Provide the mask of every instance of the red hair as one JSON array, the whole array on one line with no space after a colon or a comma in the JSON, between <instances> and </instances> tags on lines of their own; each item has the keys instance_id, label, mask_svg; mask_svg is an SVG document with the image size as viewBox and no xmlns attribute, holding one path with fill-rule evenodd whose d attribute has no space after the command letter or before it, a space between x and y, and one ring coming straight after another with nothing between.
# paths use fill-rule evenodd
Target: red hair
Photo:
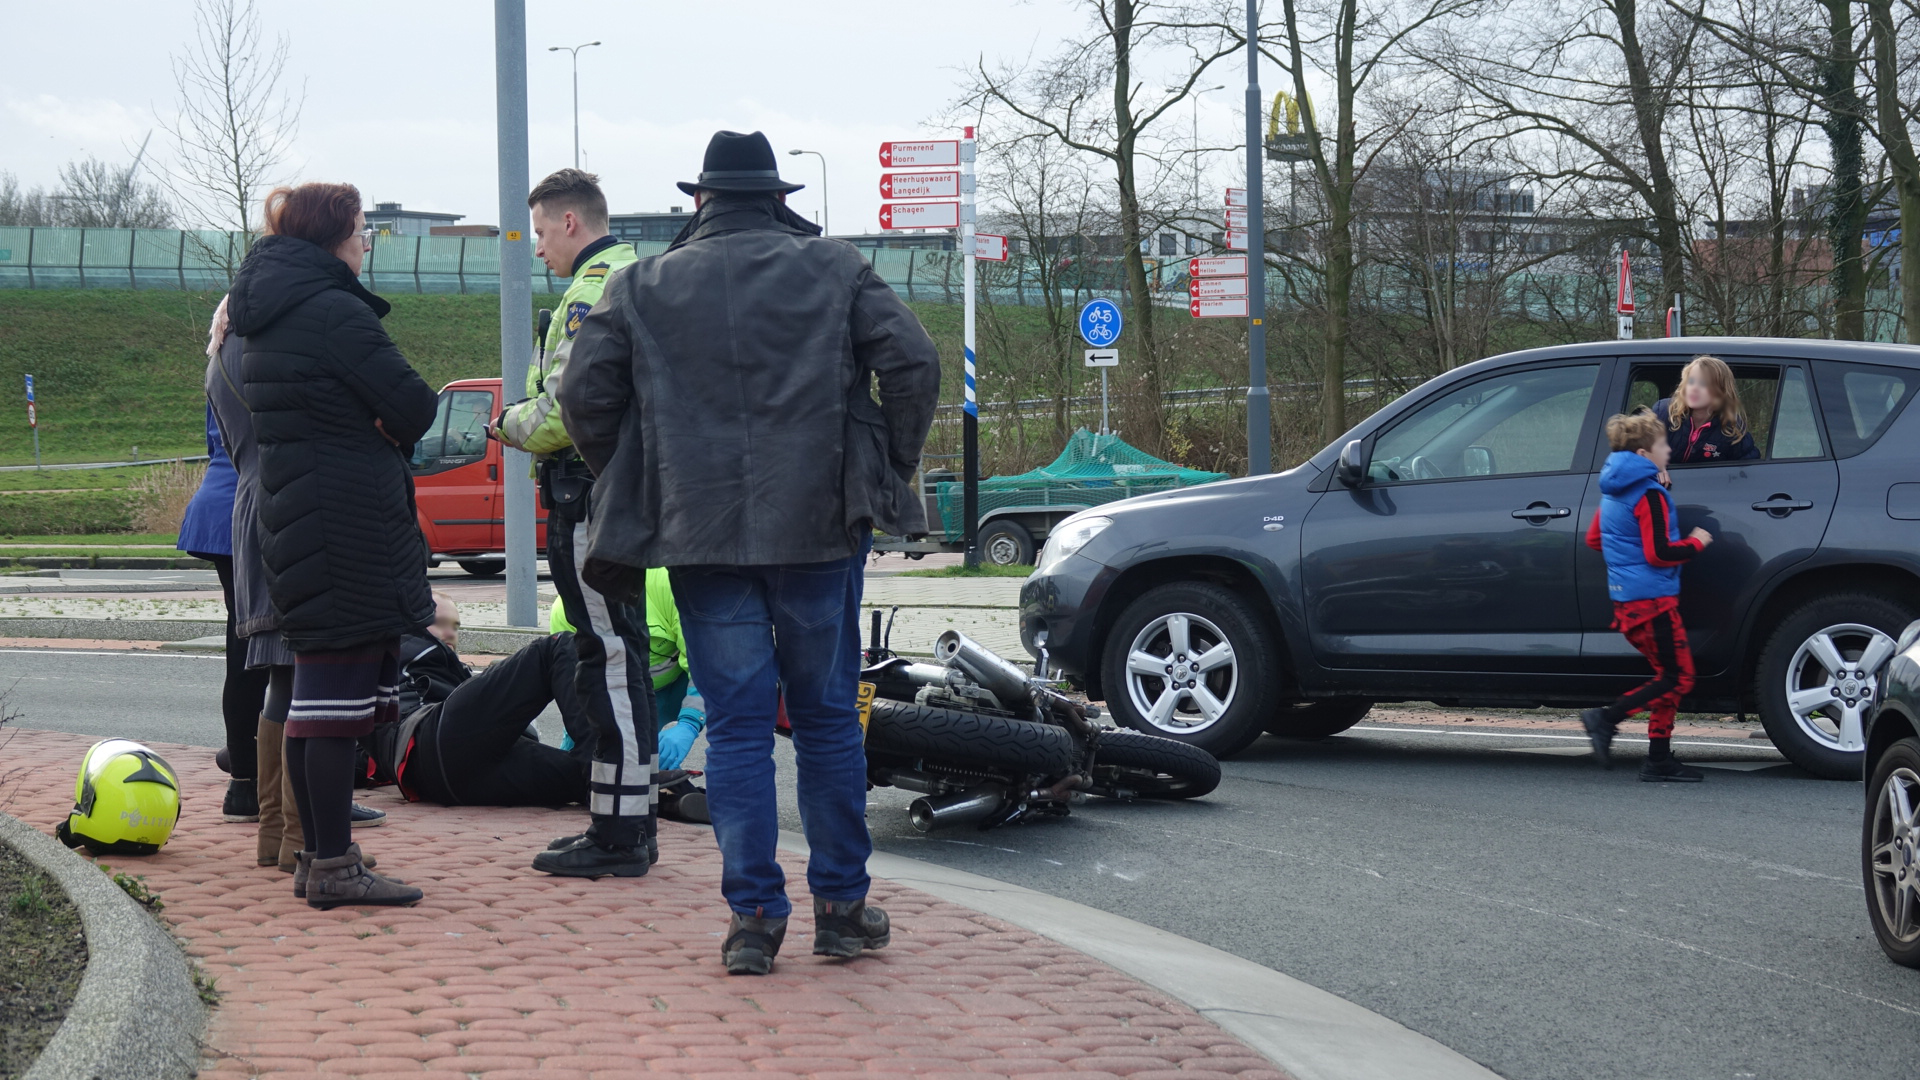
<instances>
[{"instance_id":1,"label":"red hair","mask_svg":"<svg viewBox=\"0 0 1920 1080\"><path fill-rule=\"evenodd\" d=\"M344 242L353 234L356 217L361 211L361 195L355 186L343 183L311 182L292 187L277 187L267 195L264 205L264 232L269 235L283 235L305 240L330 251Z\"/></svg>"}]
</instances>

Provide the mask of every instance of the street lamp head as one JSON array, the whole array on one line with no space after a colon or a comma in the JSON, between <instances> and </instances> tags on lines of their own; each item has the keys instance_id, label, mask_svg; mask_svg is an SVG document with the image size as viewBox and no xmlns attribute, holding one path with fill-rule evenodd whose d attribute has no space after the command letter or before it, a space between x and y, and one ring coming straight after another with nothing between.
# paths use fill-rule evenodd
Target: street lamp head
<instances>
[{"instance_id":1,"label":"street lamp head","mask_svg":"<svg viewBox=\"0 0 1920 1080\"><path fill-rule=\"evenodd\" d=\"M561 47L549 47L548 51L562 51Z\"/></svg>"},{"instance_id":2,"label":"street lamp head","mask_svg":"<svg viewBox=\"0 0 1920 1080\"><path fill-rule=\"evenodd\" d=\"M602 44L601 42L596 40L592 42L587 43L587 45L581 47L594 46L598 46Z\"/></svg>"},{"instance_id":3,"label":"street lamp head","mask_svg":"<svg viewBox=\"0 0 1920 1080\"><path fill-rule=\"evenodd\" d=\"M803 153L803 151L798 149L789 149L789 156L795 156L799 155Z\"/></svg>"}]
</instances>

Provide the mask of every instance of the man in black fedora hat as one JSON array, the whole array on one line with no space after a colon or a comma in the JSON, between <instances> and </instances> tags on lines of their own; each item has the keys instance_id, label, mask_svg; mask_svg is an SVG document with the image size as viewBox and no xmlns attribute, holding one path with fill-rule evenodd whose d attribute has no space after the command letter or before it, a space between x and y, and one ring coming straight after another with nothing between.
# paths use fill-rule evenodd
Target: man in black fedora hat
<instances>
[{"instance_id":1,"label":"man in black fedora hat","mask_svg":"<svg viewBox=\"0 0 1920 1080\"><path fill-rule=\"evenodd\" d=\"M865 758L856 706L862 566L875 529L905 536L926 532L924 509L911 484L939 395L939 355L919 322L852 245L830 240L785 206L786 183L766 136L722 131L712 137L699 179L678 185L696 198L697 213L667 251L617 272L579 331L560 404L569 434L595 473L597 504L581 566L588 584L612 597L639 598L647 566L670 567L692 671L708 705L708 807L725 863L722 890L734 916L722 950L729 972L766 974L783 939L790 907L775 850L778 825L772 756L776 712L783 699L794 737L801 817L810 847L808 884L815 901L815 954L849 957L889 941L887 916L868 905Z\"/></svg>"}]
</instances>

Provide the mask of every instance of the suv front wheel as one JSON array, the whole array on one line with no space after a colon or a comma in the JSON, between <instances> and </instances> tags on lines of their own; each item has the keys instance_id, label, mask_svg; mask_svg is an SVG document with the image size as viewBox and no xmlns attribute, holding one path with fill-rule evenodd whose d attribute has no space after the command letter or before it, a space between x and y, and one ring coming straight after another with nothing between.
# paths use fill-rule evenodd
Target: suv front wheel
<instances>
[{"instance_id":1,"label":"suv front wheel","mask_svg":"<svg viewBox=\"0 0 1920 1080\"><path fill-rule=\"evenodd\" d=\"M1197 746L1221 759L1241 751L1261 734L1274 709L1279 687L1279 642L1259 612L1236 594L1216 585L1193 582L1157 586L1126 607L1108 634L1100 675L1108 707L1120 723L1140 731Z\"/></svg>"},{"instance_id":2,"label":"suv front wheel","mask_svg":"<svg viewBox=\"0 0 1920 1080\"><path fill-rule=\"evenodd\" d=\"M1760 655L1756 691L1762 723L1771 741L1789 760L1813 773L1833 779L1860 779L1863 767L1865 714L1875 699L1877 669L1895 651L1895 638L1914 616L1904 605L1868 593L1843 593L1817 599L1797 609L1778 625Z\"/></svg>"}]
</instances>

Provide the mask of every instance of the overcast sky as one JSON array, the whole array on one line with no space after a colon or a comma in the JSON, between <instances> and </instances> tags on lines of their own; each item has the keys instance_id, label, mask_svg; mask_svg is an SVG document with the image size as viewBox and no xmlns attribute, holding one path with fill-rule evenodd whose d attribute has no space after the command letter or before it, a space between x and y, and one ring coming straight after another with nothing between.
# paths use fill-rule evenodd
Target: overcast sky
<instances>
[{"instance_id":1,"label":"overcast sky","mask_svg":"<svg viewBox=\"0 0 1920 1080\"><path fill-rule=\"evenodd\" d=\"M569 61L546 47L601 40L580 54L581 140L586 166L600 174L614 212L657 211L691 203L672 184L696 176L703 147L715 129L764 130L778 151L783 175L808 185L791 202L810 217L820 208L820 159L786 155L792 147L823 151L828 161L833 232L877 231L879 141L955 135L926 126L957 94L964 70L979 56L1014 58L1048 52L1083 24L1078 5L1065 0L819 0L779 3L763 0L603 0L568 3L528 0L528 65L533 176L571 163ZM347 180L368 199L467 215L470 223L497 224L492 5L481 0L258 0L267 33L290 38L285 85L306 100L288 179ZM90 154L124 162L175 99L169 57L193 35L192 0L97 0L86 5L9 3L9 61L0 68L0 167L28 186L54 184L61 163ZM1239 94L1208 94L1199 112L1202 140L1233 141ZM165 133L155 133L153 153L165 152Z\"/></svg>"}]
</instances>

